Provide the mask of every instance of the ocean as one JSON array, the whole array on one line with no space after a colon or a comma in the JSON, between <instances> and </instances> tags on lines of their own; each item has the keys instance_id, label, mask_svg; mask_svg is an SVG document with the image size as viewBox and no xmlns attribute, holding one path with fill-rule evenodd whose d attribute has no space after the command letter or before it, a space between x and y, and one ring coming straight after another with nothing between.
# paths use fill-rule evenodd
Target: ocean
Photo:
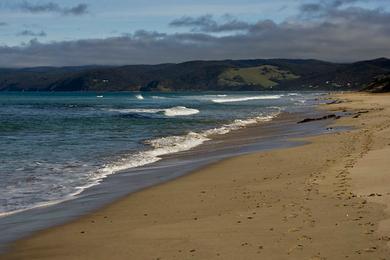
<instances>
[{"instance_id":1,"label":"ocean","mask_svg":"<svg viewBox=\"0 0 390 260\"><path fill-rule=\"evenodd\" d=\"M317 98L324 93L312 92L196 92L174 93L137 93L131 92L109 93L75 92L68 93L48 92L0 92L0 217L33 208L54 204L74 198L86 189L99 184L108 176L127 170L157 162L165 156L192 149L216 137L254 124L269 122L283 112L297 112L308 109L317 103Z\"/></svg>"}]
</instances>

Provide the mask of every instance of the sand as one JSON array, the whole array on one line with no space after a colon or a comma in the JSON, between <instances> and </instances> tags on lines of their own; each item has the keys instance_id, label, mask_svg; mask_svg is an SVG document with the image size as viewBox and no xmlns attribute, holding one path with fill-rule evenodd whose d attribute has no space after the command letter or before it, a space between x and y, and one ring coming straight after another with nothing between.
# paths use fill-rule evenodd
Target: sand
<instances>
[{"instance_id":1,"label":"sand","mask_svg":"<svg viewBox=\"0 0 390 260\"><path fill-rule=\"evenodd\" d=\"M354 126L356 128L340 133L335 132L305 139L309 143L301 146L251 154L232 158L210 165L179 179L132 194L104 208L70 223L43 231L13 244L8 254L2 255L0 259L390 259L390 248L387 244L390 239L389 205L390 201L390 159L390 95L351 94L337 95L344 103L323 106L329 110L342 110L352 115L333 121L338 125Z\"/></svg>"}]
</instances>

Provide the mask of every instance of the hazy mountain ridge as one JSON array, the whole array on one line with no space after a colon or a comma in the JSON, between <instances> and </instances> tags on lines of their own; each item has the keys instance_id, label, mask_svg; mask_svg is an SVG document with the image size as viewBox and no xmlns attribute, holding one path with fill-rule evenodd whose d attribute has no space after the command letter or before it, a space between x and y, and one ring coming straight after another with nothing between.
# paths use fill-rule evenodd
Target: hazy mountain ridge
<instances>
[{"instance_id":1,"label":"hazy mountain ridge","mask_svg":"<svg viewBox=\"0 0 390 260\"><path fill-rule=\"evenodd\" d=\"M176 64L144 65L110 66L65 67L61 68L45 67L18 69L0 69L0 90L27 91L145 91L228 90L354 90L361 89L378 77L390 73L390 61L387 57L373 60L350 63L335 63L313 60L272 59L207 61L193 61Z\"/></svg>"}]
</instances>

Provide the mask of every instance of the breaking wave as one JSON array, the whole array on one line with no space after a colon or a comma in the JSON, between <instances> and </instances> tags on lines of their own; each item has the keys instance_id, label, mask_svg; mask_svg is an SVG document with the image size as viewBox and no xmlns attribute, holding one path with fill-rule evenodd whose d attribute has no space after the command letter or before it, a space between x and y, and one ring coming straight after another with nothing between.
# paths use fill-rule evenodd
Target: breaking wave
<instances>
[{"instance_id":1,"label":"breaking wave","mask_svg":"<svg viewBox=\"0 0 390 260\"><path fill-rule=\"evenodd\" d=\"M224 103L239 102L255 100L259 100L274 99L278 99L282 97L281 95L269 95L265 96L258 96L246 97L228 98L222 98L212 99L212 102L217 103Z\"/></svg>"},{"instance_id":2,"label":"breaking wave","mask_svg":"<svg viewBox=\"0 0 390 260\"><path fill-rule=\"evenodd\" d=\"M197 114L200 112L198 109L189 108L182 106L178 106L176 107L161 109L109 109L110 112L115 112L129 114L129 113L144 114L154 114L161 113L169 117L181 116L185 116Z\"/></svg>"},{"instance_id":3,"label":"breaking wave","mask_svg":"<svg viewBox=\"0 0 390 260\"><path fill-rule=\"evenodd\" d=\"M135 94L136 99L141 100L145 99L144 98L141 94L137 94L136 96Z\"/></svg>"},{"instance_id":4,"label":"breaking wave","mask_svg":"<svg viewBox=\"0 0 390 260\"><path fill-rule=\"evenodd\" d=\"M281 112L276 112L267 116L260 116L247 119L238 119L229 124L226 124L220 127L207 130L198 133L194 132L190 132L184 135L163 137L145 141L145 143L151 147L151 150L142 151L126 155L119 160L106 165L97 173L98 179L102 179L111 174L128 169L142 166L162 160L162 156L189 150L200 145L209 140L216 135L222 135L245 127L249 125L270 121L277 116Z\"/></svg>"}]
</instances>

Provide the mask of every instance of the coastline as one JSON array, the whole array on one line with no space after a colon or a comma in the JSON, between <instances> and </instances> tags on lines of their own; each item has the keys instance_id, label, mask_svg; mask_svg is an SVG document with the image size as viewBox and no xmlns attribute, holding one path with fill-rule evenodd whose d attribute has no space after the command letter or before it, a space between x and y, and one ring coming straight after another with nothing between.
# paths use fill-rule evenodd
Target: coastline
<instances>
[{"instance_id":1,"label":"coastline","mask_svg":"<svg viewBox=\"0 0 390 260\"><path fill-rule=\"evenodd\" d=\"M316 135L327 131L326 126L330 121L320 121L306 126L295 123L305 117L319 116L325 113L317 109L310 109L306 109L291 113L283 112L273 120L250 125L223 135L216 135L210 140L192 149L169 155L164 155L161 161L141 167L128 169L117 174L111 175L98 185L90 187L74 198L44 207L36 207L0 218L0 254L6 252L9 244L42 230L67 223L80 217L95 211L128 195L165 182L170 181L218 161L228 158L249 153L299 145L302 141L290 141L289 139Z\"/></svg>"},{"instance_id":2,"label":"coastline","mask_svg":"<svg viewBox=\"0 0 390 260\"><path fill-rule=\"evenodd\" d=\"M383 113L389 113L387 100L376 101L377 96L358 94L344 94L337 97L354 101L325 106L329 110L346 111L365 110L358 118L346 117L338 121L336 125L349 125L357 129L302 139L305 145L237 156L211 164L173 181L164 183L127 196L95 212L67 224L42 231L29 238L16 242L11 248L11 252L0 257L1 259L48 258L55 255L59 259L79 258L86 259L98 259L134 257L138 259L185 259L189 258L226 259L254 259L260 257L271 259L291 258L334 259L348 257L356 259L378 258L389 254L386 244L385 223L380 221L386 218L383 205L373 199L386 196L369 196L373 193L384 195L382 191L362 190L357 189L363 183L358 168L374 166L366 156L374 150L388 150L379 146L386 134L375 136L377 132L386 131ZM375 231L379 224L380 228L381 241ZM383 173L379 178L383 180Z\"/></svg>"}]
</instances>

